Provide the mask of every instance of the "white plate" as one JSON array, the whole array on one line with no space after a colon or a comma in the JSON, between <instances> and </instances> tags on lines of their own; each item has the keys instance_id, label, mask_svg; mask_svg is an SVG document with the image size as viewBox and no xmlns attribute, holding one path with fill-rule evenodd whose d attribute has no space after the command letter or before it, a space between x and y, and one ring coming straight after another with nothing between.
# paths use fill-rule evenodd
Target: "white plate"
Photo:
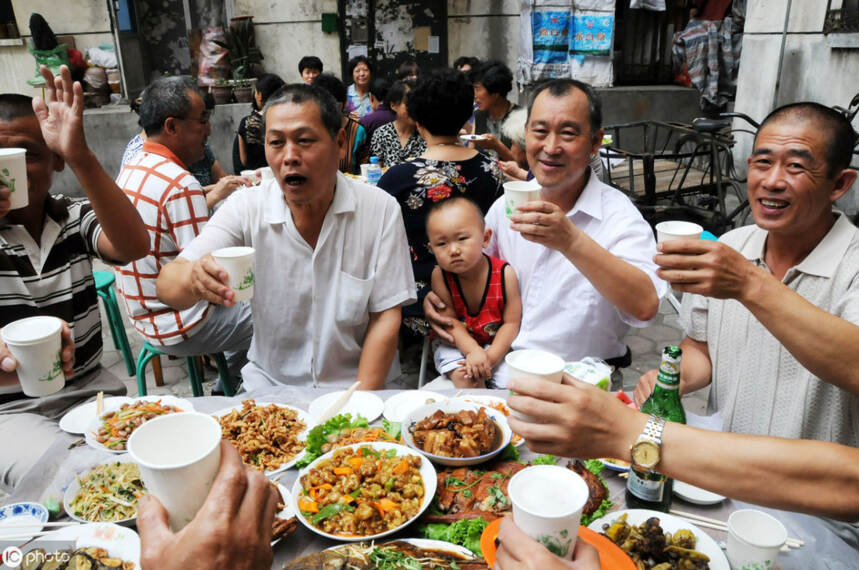
<instances>
[{"instance_id":1,"label":"white plate","mask_svg":"<svg viewBox=\"0 0 859 570\"><path fill-rule=\"evenodd\" d=\"M132 404L140 401L155 402L160 401L162 405L170 405L178 408L184 412L190 412L194 411L194 407L190 401L170 395L150 395L141 397L131 398L129 402L121 402L117 405L109 408L106 405L104 412L101 417L92 416L85 434L86 443L92 447L111 453L120 454L126 453L126 449L117 450L109 448L95 440L95 436L102 423L101 418L106 414L110 412L119 410L124 403Z\"/></svg>"},{"instance_id":2,"label":"white plate","mask_svg":"<svg viewBox=\"0 0 859 570\"><path fill-rule=\"evenodd\" d=\"M701 505L713 505L722 502L726 497L706 490L678 480L673 480L673 493L682 499L688 502Z\"/></svg>"},{"instance_id":3,"label":"white plate","mask_svg":"<svg viewBox=\"0 0 859 570\"><path fill-rule=\"evenodd\" d=\"M140 570L140 554L141 550L140 539L136 532L126 527L110 523L89 523L80 525L64 527L42 537L30 544L37 547L40 541L75 541L75 549L86 547L100 547L105 549L111 557L120 558L125 561L133 562L136 570Z\"/></svg>"},{"instance_id":4,"label":"white plate","mask_svg":"<svg viewBox=\"0 0 859 570\"><path fill-rule=\"evenodd\" d=\"M83 478L93 469L98 465L112 464L116 462L125 463L134 463L130 455L126 453L101 462L77 474L67 486L64 492L63 499L63 506L66 513L70 518L79 522L86 523L92 522L74 515L72 511L71 504L80 489L80 485L78 478ZM135 524L137 517L136 512L135 515L129 518L112 522L125 526L131 526Z\"/></svg>"},{"instance_id":5,"label":"white plate","mask_svg":"<svg viewBox=\"0 0 859 570\"><path fill-rule=\"evenodd\" d=\"M473 560L477 557L470 550L462 546L439 540L415 538L394 539L394 540L407 543L419 548L436 551L462 557L463 561L468 561ZM337 545L325 549L324 551L335 550L345 545ZM384 547L388 542L374 545L380 547Z\"/></svg>"},{"instance_id":6,"label":"white plate","mask_svg":"<svg viewBox=\"0 0 859 570\"><path fill-rule=\"evenodd\" d=\"M690 522L684 519L665 513L643 509L628 509L611 512L604 516L594 521L587 527L599 533L603 532L602 524L610 524L622 514L627 513L627 523L637 526L643 523L650 517L659 517L661 529L666 532L674 533L681 529L689 529L697 538L695 550L704 554L710 558L709 565L710 570L731 570L725 555L714 539Z\"/></svg>"},{"instance_id":7,"label":"white plate","mask_svg":"<svg viewBox=\"0 0 859 570\"><path fill-rule=\"evenodd\" d=\"M265 406L273 404L279 407L292 410L296 412L298 418L305 423L305 429L297 435L298 441L306 441L307 433L314 425L311 416L305 411L295 407L280 403L264 402L256 402L256 406ZM292 467L298 460L304 456L304 450L290 460L282 465L277 469L264 471L267 476L271 476L282 472ZM244 405L240 404L233 407L220 410L210 415L219 418L228 414L234 410L241 410Z\"/></svg>"},{"instance_id":8,"label":"white plate","mask_svg":"<svg viewBox=\"0 0 859 570\"><path fill-rule=\"evenodd\" d=\"M504 415L503 419L505 423L509 414L509 408L507 405L506 399L494 396L484 395L465 395L460 398L466 401L473 402L484 406L488 406L502 404L508 413L499 412ZM525 443L524 438L514 433L511 440L514 446L519 447Z\"/></svg>"},{"instance_id":9,"label":"white plate","mask_svg":"<svg viewBox=\"0 0 859 570\"><path fill-rule=\"evenodd\" d=\"M87 430L92 421L92 418L96 416L96 400L82 404L68 411L61 419L59 423L59 427L66 432L76 434L84 434ZM108 397L104 399L104 410L120 407L123 403L132 402L133 398L123 397Z\"/></svg>"},{"instance_id":10,"label":"white plate","mask_svg":"<svg viewBox=\"0 0 859 570\"><path fill-rule=\"evenodd\" d=\"M335 449L319 457L301 471L295 481L292 491L292 498L295 505L297 519L311 531L324 537L339 541L356 542L367 540L374 540L398 532L419 518L422 513L429 507L436 493L437 481L436 471L429 460L422 455L402 445L384 442L372 442L374 443L353 444ZM374 451L385 452L392 449L397 450L397 456L411 455L421 458L420 474L424 484L424 496L419 510L413 517L403 524L393 529L373 535L361 536L345 536L329 534L317 528L307 520L297 507L299 497L302 491L301 476L317 466L321 462L328 459L335 453L347 449L355 449L369 445Z\"/></svg>"},{"instance_id":11,"label":"white plate","mask_svg":"<svg viewBox=\"0 0 859 570\"><path fill-rule=\"evenodd\" d=\"M379 396L369 391L363 391L357 390L352 393L347 401L335 415L350 413L353 420L360 414L370 422L375 421L382 413L385 405ZM333 392L318 397L310 403L309 409L309 413L314 419L319 417L346 391L342 390Z\"/></svg>"},{"instance_id":12,"label":"white plate","mask_svg":"<svg viewBox=\"0 0 859 570\"><path fill-rule=\"evenodd\" d=\"M621 465L614 463L609 459L602 458L598 460L601 461L605 467L611 470L619 472L629 472L629 465L626 461Z\"/></svg>"},{"instance_id":13,"label":"white plate","mask_svg":"<svg viewBox=\"0 0 859 570\"><path fill-rule=\"evenodd\" d=\"M450 399L419 407L411 411L403 423L401 433L402 439L408 446L429 458L433 462L448 466L460 467L476 465L489 460L501 453L512 440L512 432L502 413L494 409L461 399ZM449 457L432 454L421 450L414 441L411 431L415 424L432 415L439 409L446 414L454 414L463 410L472 410L476 412L481 408L485 410L487 415L496 423L499 433L496 439L497 446L491 451L482 455L474 457Z\"/></svg>"},{"instance_id":14,"label":"white plate","mask_svg":"<svg viewBox=\"0 0 859 570\"><path fill-rule=\"evenodd\" d=\"M446 397L435 392L422 390L407 390L398 393L387 399L384 404L384 417L393 422L403 422L409 413L416 408L430 403L443 401Z\"/></svg>"},{"instance_id":15,"label":"white plate","mask_svg":"<svg viewBox=\"0 0 859 570\"><path fill-rule=\"evenodd\" d=\"M0 540L3 540L1 536L22 535L40 532L44 526L35 526L39 523L43 523L47 522L49 515L47 508L40 503L30 502L19 502L0 507ZM34 524L34 526L30 526L23 528L14 526L21 524ZM14 541L20 544L26 542L28 539L24 539Z\"/></svg>"}]
</instances>

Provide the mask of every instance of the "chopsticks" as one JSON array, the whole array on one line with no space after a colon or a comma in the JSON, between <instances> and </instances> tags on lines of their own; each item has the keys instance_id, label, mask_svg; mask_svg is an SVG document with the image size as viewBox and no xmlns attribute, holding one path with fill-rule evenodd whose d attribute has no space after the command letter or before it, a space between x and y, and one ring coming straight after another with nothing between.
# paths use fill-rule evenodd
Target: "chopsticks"
<instances>
[{"instance_id":1,"label":"chopsticks","mask_svg":"<svg viewBox=\"0 0 859 570\"><path fill-rule=\"evenodd\" d=\"M670 509L669 513L679 516L688 520L699 526L716 530L729 531L726 522L674 509ZM803 540L792 538L787 538L785 545L790 548L799 548L805 544Z\"/></svg>"},{"instance_id":2,"label":"chopsticks","mask_svg":"<svg viewBox=\"0 0 859 570\"><path fill-rule=\"evenodd\" d=\"M50 522L48 523L23 523L12 525L5 525L0 528L0 541L15 540L29 540L35 538L52 534L55 530L49 530L29 533L24 530L27 528L56 527L78 526L82 523L76 522ZM12 534L4 534L1 532L6 530L25 531L24 533Z\"/></svg>"}]
</instances>

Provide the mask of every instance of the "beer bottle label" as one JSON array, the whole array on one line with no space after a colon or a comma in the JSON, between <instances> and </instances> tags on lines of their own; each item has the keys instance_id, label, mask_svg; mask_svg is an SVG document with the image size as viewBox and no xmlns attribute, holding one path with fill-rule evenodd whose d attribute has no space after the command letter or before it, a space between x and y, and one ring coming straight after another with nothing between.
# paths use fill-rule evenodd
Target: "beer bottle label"
<instances>
[{"instance_id":1,"label":"beer bottle label","mask_svg":"<svg viewBox=\"0 0 859 570\"><path fill-rule=\"evenodd\" d=\"M649 479L644 476L639 475L634 469L630 469L628 473L628 490L637 497L645 501L656 502L662 502L665 480L664 476L659 476L655 479Z\"/></svg>"}]
</instances>

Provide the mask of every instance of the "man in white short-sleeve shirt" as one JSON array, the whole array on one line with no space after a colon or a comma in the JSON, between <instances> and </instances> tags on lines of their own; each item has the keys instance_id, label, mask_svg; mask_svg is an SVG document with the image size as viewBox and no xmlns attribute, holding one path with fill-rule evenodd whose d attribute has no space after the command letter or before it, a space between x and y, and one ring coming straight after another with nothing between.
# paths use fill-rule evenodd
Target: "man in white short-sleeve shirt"
<instances>
[{"instance_id":1,"label":"man in white short-sleeve shirt","mask_svg":"<svg viewBox=\"0 0 859 570\"><path fill-rule=\"evenodd\" d=\"M537 90L532 100L526 126L526 152L530 167L541 187L541 200L524 203L508 222L503 197L494 204L487 215L487 227L493 231L487 254L509 261L519 279L522 302L522 323L512 349L543 349L570 361L592 356L621 363L628 353L623 338L630 326L645 327L657 314L660 299L667 290L666 284L655 276L656 266L652 259L656 251L652 231L630 200L620 192L600 182L588 164L602 142L600 103L590 86L574 80L552 80ZM434 322L444 325L445 321L431 305L438 299L430 294L424 304L426 314ZM502 365L493 373L496 385L506 386L506 368ZM438 327L434 327L444 339L447 333Z\"/></svg>"},{"instance_id":2,"label":"man in white short-sleeve shirt","mask_svg":"<svg viewBox=\"0 0 859 570\"><path fill-rule=\"evenodd\" d=\"M247 366L241 372L247 390L281 384L344 387L359 379L363 389L378 389L400 372L395 358L401 306L415 301L415 288L400 209L396 201L380 189L354 181L338 173L339 159L345 151L345 138L336 104L328 94L312 86L292 84L266 105L266 158L277 176L262 186L240 190L224 203L199 235L177 258L163 269L158 281L159 298L177 309L203 299L228 306L234 302L227 275L209 253L224 246L250 246L255 248L254 333Z\"/></svg>"}]
</instances>

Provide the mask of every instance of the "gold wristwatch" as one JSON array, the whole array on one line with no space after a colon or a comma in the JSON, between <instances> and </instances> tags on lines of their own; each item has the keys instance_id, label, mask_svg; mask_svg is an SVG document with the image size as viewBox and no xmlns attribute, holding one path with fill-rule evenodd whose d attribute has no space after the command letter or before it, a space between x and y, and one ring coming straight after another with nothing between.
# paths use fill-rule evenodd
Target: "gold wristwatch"
<instances>
[{"instance_id":1,"label":"gold wristwatch","mask_svg":"<svg viewBox=\"0 0 859 570\"><path fill-rule=\"evenodd\" d=\"M661 438L666 419L655 415L651 415L646 424L642 433L632 445L630 449L632 461L632 467L640 471L652 472L661 459L661 447L662 443Z\"/></svg>"}]
</instances>

